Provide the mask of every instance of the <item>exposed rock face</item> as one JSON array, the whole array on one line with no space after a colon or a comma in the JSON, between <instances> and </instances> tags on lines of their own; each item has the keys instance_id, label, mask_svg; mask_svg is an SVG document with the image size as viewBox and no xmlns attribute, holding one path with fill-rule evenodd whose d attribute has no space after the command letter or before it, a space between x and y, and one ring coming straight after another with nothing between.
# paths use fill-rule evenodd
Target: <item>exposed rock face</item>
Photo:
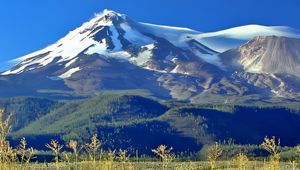
<instances>
[{"instance_id":1,"label":"exposed rock face","mask_svg":"<svg viewBox=\"0 0 300 170\"><path fill-rule=\"evenodd\" d=\"M291 38L270 36L271 37L263 37L259 36L245 45L239 48L241 55L239 62L244 68L247 72L269 73L273 74L284 73L293 75L300 76L300 40Z\"/></svg>"},{"instance_id":2,"label":"exposed rock face","mask_svg":"<svg viewBox=\"0 0 300 170\"><path fill-rule=\"evenodd\" d=\"M223 54L223 60L228 66L240 67L247 72L255 73L278 74L290 74L296 76L300 76L299 72L300 70L300 40L292 38L271 36L259 36L239 48L228 51Z\"/></svg>"},{"instance_id":3,"label":"exposed rock face","mask_svg":"<svg viewBox=\"0 0 300 170\"><path fill-rule=\"evenodd\" d=\"M300 39L284 37L268 36L259 36L238 48L227 51L219 55L224 65L225 64L228 71L233 73L231 77L240 78L257 87L266 89L278 97L287 97L296 96L299 91L298 85L300 85L299 77L300 65Z\"/></svg>"}]
</instances>

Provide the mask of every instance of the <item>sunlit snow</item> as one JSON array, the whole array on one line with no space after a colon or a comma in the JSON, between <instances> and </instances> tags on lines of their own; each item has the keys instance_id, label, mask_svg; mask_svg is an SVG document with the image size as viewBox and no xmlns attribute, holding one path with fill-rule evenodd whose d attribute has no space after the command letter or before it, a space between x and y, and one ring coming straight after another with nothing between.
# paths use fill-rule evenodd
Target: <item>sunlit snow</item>
<instances>
[{"instance_id":1,"label":"sunlit snow","mask_svg":"<svg viewBox=\"0 0 300 170\"><path fill-rule=\"evenodd\" d=\"M71 77L73 74L81 70L80 67L75 67L77 68L73 68L69 70L63 74L57 77L64 79Z\"/></svg>"}]
</instances>

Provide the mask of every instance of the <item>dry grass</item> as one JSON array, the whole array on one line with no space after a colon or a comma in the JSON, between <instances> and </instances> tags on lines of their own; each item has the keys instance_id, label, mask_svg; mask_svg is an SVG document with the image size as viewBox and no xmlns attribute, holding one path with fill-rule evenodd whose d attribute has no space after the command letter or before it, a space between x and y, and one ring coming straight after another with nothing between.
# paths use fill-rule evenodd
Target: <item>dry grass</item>
<instances>
[{"instance_id":1,"label":"dry grass","mask_svg":"<svg viewBox=\"0 0 300 170\"><path fill-rule=\"evenodd\" d=\"M131 162L123 163L116 161L109 163L105 161L96 161L95 165L92 161L82 161L77 164L73 163L67 164L63 162L59 163L58 169L63 170L121 170L162 170L162 162ZM209 162L171 162L166 170L210 170L210 166ZM23 167L18 164L12 164L11 166L7 166L9 170L56 170L57 168L55 163L41 163L37 164L33 163L27 167ZM232 161L217 161L215 168L219 170L239 170L239 168L230 163ZM247 166L247 170L266 170L263 162L254 161L250 161ZM287 163L280 163L280 170L292 170L292 166ZM3 170L5 169L0 169Z\"/></svg>"},{"instance_id":2,"label":"dry grass","mask_svg":"<svg viewBox=\"0 0 300 170\"><path fill-rule=\"evenodd\" d=\"M249 160L247 156L248 155L243 154L245 153L241 153L237 155L236 158L233 159L233 164L235 164L239 170L246 170L247 168L248 162L249 164Z\"/></svg>"}]
</instances>

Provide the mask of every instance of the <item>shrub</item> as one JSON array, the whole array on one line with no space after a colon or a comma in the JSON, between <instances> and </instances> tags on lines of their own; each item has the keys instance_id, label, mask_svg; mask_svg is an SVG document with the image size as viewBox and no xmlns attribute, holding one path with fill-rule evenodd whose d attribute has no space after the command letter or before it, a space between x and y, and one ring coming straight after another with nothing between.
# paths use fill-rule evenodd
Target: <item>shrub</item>
<instances>
[{"instance_id":1,"label":"shrub","mask_svg":"<svg viewBox=\"0 0 300 170\"><path fill-rule=\"evenodd\" d=\"M280 164L279 166L280 160L280 138L276 143L276 140L274 136L271 138L265 137L263 142L262 145L263 148L270 153L270 169L272 169L276 170L280 168Z\"/></svg>"},{"instance_id":2,"label":"shrub","mask_svg":"<svg viewBox=\"0 0 300 170\"><path fill-rule=\"evenodd\" d=\"M78 160L78 152L79 150L77 141L73 140L70 140L67 145L68 148L72 149L73 153L75 157L75 161L77 164Z\"/></svg>"},{"instance_id":3,"label":"shrub","mask_svg":"<svg viewBox=\"0 0 300 170\"><path fill-rule=\"evenodd\" d=\"M175 155L172 152L173 148L169 148L165 145L161 145L155 149L152 149L152 152L156 154L161 160L163 163L162 167L163 169L163 170L167 168L169 163L173 161L175 159Z\"/></svg>"},{"instance_id":4,"label":"shrub","mask_svg":"<svg viewBox=\"0 0 300 170\"><path fill-rule=\"evenodd\" d=\"M17 159L16 154L13 149L10 145L9 141L7 141L7 136L10 132L11 128L10 123L10 121L12 114L9 114L5 120L3 116L5 110L0 108L0 163L3 164L14 162Z\"/></svg>"},{"instance_id":5,"label":"shrub","mask_svg":"<svg viewBox=\"0 0 300 170\"><path fill-rule=\"evenodd\" d=\"M31 147L27 149L27 143L25 138L23 138L21 139L16 151L17 151L17 153L20 157L21 161L21 164L25 163L28 164L31 160L34 155L37 151Z\"/></svg>"},{"instance_id":6,"label":"shrub","mask_svg":"<svg viewBox=\"0 0 300 170\"><path fill-rule=\"evenodd\" d=\"M222 155L222 150L219 143L217 142L215 142L208 150L208 160L210 164L210 168L213 169L215 169L216 165L216 162L218 158Z\"/></svg>"},{"instance_id":7,"label":"shrub","mask_svg":"<svg viewBox=\"0 0 300 170\"><path fill-rule=\"evenodd\" d=\"M92 136L91 141L90 143L86 144L85 144L84 148L85 148L91 160L95 162L96 160L96 156L97 152L102 145L102 142L98 139L96 134Z\"/></svg>"},{"instance_id":8,"label":"shrub","mask_svg":"<svg viewBox=\"0 0 300 170\"><path fill-rule=\"evenodd\" d=\"M51 150L54 154L55 156L55 161L57 165L59 162L59 158L60 152L63 147L63 145L60 145L58 141L54 140L51 140L50 144L46 144L45 146Z\"/></svg>"}]
</instances>

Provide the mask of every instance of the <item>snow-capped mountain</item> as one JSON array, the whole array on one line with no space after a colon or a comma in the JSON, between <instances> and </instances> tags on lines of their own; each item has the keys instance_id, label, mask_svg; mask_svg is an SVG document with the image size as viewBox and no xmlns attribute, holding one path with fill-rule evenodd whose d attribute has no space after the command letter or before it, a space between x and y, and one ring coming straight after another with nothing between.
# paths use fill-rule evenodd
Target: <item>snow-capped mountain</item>
<instances>
[{"instance_id":1,"label":"snow-capped mountain","mask_svg":"<svg viewBox=\"0 0 300 170\"><path fill-rule=\"evenodd\" d=\"M300 91L297 87L299 81L295 78L299 67L298 63L299 55L297 39L282 38L274 37L264 37L270 34L298 37L296 33L285 27L274 27L248 26L212 33L201 33L192 29L157 25L137 22L124 15L109 10L105 10L55 43L41 50L14 60L20 64L0 74L0 95L5 96L13 96L28 95L70 97L96 94L102 91L111 90L144 90L159 98L171 98L199 103L220 103L253 102L278 97L294 98ZM232 46L241 46L242 47L219 54L220 48L227 49ZM281 70L281 72L272 72L272 69ZM234 45L230 44L228 40L234 40ZM253 38L257 35L263 35L263 37ZM284 77L278 74L285 74L289 75Z\"/></svg>"},{"instance_id":2,"label":"snow-capped mountain","mask_svg":"<svg viewBox=\"0 0 300 170\"><path fill-rule=\"evenodd\" d=\"M200 33L191 29L156 25L136 22L125 15L117 13L113 11L105 10L103 13L96 15L93 19L71 32L54 44L34 53L15 59L20 63L13 68L0 74L11 81L11 78L22 79L34 77L38 84L42 84L44 90L55 86L82 92L84 93L107 89L112 90L117 89L121 90L126 89L146 89L161 96L170 96L180 98L186 98L190 96L194 93L200 91L204 88L208 88L213 79L214 75L221 71L222 66L220 61L217 56L218 53L195 40L187 39L187 35ZM186 96L178 95L178 91L186 92ZM23 79L18 86L25 86ZM28 88L31 89L32 82L28 82Z\"/></svg>"},{"instance_id":3,"label":"snow-capped mountain","mask_svg":"<svg viewBox=\"0 0 300 170\"><path fill-rule=\"evenodd\" d=\"M198 35L191 35L190 37L211 48L219 52L223 52L233 48L237 47L258 36L283 36L287 37L300 38L300 33L299 31L289 27L283 26L272 26L252 25L246 25L244 26L236 27L228 29L215 32L206 33L202 33Z\"/></svg>"},{"instance_id":4,"label":"snow-capped mountain","mask_svg":"<svg viewBox=\"0 0 300 170\"><path fill-rule=\"evenodd\" d=\"M125 15L119 14L113 11L106 10L102 13L97 15L93 19L70 33L56 43L46 48L41 50L17 59L15 59L21 63L18 66L1 74L3 75L17 74L42 68L54 62L57 64L64 65L65 68L69 68L67 72L57 76L60 78L69 78L73 73L77 72L82 68L75 68L71 66L79 59L78 56L81 52L87 55L92 55L97 54L107 58L115 58L128 61L146 69L151 69L166 72L176 72L176 60L185 59L189 52L201 58L202 54L207 55L215 55L216 52L195 41L188 40L185 35L199 33L190 29L155 25L135 22L130 19ZM166 66L166 67L154 64L151 60L154 52L161 50L168 54L161 55L159 60L170 62L169 63L170 67ZM157 47L160 43L164 43L167 47Z\"/></svg>"}]
</instances>

